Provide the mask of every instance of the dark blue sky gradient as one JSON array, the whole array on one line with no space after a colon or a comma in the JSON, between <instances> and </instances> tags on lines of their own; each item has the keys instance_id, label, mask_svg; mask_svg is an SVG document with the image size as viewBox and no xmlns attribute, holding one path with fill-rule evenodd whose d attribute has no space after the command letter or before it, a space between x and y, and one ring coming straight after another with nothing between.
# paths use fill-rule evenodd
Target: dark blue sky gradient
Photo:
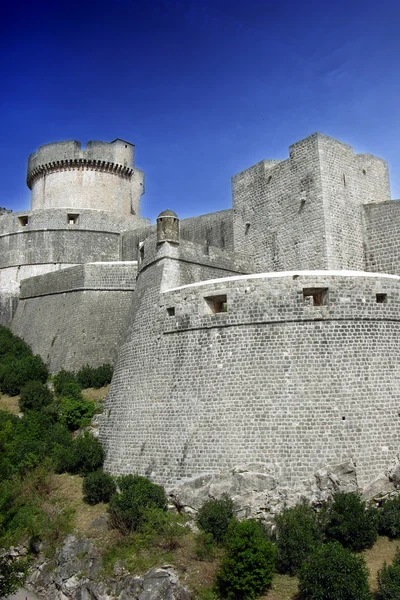
<instances>
[{"instance_id":1,"label":"dark blue sky gradient","mask_svg":"<svg viewBox=\"0 0 400 600\"><path fill-rule=\"evenodd\" d=\"M398 104L400 88L400 2L396 0L371 1L257 0L130 0L66 2L6 0L0 7L1 83L1 160L2 168L0 205L17 210L28 209L30 193L25 184L27 156L42 144L66 139L111 141L118 136L136 144L136 164L146 172L146 193L142 198L142 214L153 219L163 208L172 208L182 217L228 208L231 204L230 176L264 158L287 158L289 145L318 130L354 146L356 151L378 155L389 162L393 198L400 198L400 173L398 168L400 129Z\"/></svg>"}]
</instances>

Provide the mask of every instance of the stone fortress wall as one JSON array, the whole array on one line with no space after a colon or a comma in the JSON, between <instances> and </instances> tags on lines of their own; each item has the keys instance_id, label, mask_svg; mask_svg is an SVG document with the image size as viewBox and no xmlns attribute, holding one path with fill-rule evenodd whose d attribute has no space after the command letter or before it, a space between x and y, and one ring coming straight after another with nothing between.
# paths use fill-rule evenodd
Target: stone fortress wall
<instances>
[{"instance_id":1,"label":"stone fortress wall","mask_svg":"<svg viewBox=\"0 0 400 600\"><path fill-rule=\"evenodd\" d=\"M149 225L149 220L140 217L140 198L144 190L144 173L134 167L134 145L118 139L109 144L102 142L88 142L84 151L79 142L61 142L43 146L29 157L27 182L32 191L31 198L31 210L24 212L2 214L0 221L0 324L9 325L17 307L21 281L27 278L93 261L121 261L121 233L128 229L142 228Z\"/></svg>"},{"instance_id":2,"label":"stone fortress wall","mask_svg":"<svg viewBox=\"0 0 400 600\"><path fill-rule=\"evenodd\" d=\"M114 364L119 346L125 332L136 284L137 262L97 262L73 267L24 280L21 285L21 292L17 310L12 323L13 332L31 345L33 352L41 355L46 362L50 371L55 373L63 369L78 370L84 363L96 366L106 363Z\"/></svg>"},{"instance_id":3,"label":"stone fortress wall","mask_svg":"<svg viewBox=\"0 0 400 600\"><path fill-rule=\"evenodd\" d=\"M203 473L226 471L238 465L256 463L281 480L281 485L298 485L321 466L351 458L356 462L359 484L364 485L384 470L399 451L400 366L396 358L399 340L400 277L367 274L360 272L292 272L222 277L172 288L164 287L171 276L166 253L162 269L157 262L157 279L146 270L137 280L144 297L135 315L130 338L121 348L115 374L106 407L102 434L107 450L106 468L112 472L127 473L135 469L166 485ZM213 312L210 302L226 298L227 312ZM324 290L324 305L314 305L312 295ZM135 368L140 360L140 372Z\"/></svg>"},{"instance_id":4,"label":"stone fortress wall","mask_svg":"<svg viewBox=\"0 0 400 600\"><path fill-rule=\"evenodd\" d=\"M315 134L289 147L289 159L281 161L262 161L232 178L234 237L235 250L251 254L258 265L260 271L274 271L303 268L328 269L364 269L362 205L387 201L390 197L388 171L385 161L370 155L354 155L352 147L320 134Z\"/></svg>"},{"instance_id":5,"label":"stone fortress wall","mask_svg":"<svg viewBox=\"0 0 400 600\"><path fill-rule=\"evenodd\" d=\"M386 163L373 155L356 155L350 146L317 133L289 147L289 159L260 162L232 178L233 209L181 220L171 210L160 214L155 227L140 217L139 204L133 204L127 181L128 170L134 176L133 147L119 139L110 144L88 143L84 151L76 141L44 146L29 160L28 181L33 193L32 212L0 215L0 241L2 302L7 298L6 276L18 288L19 280L31 273L39 275L21 282L21 297L12 296L12 328L43 356L52 370L115 361L115 370L100 434L106 449L106 468L115 473L139 472L169 485L203 473L214 473L245 464L257 464L278 479L280 488L300 486L317 468L349 459L356 463L358 482L362 486L384 471L399 457L400 364L398 360L400 285L400 257L397 247L400 213L397 202L391 201ZM93 186L101 186L99 204L94 204Z\"/></svg>"}]
</instances>

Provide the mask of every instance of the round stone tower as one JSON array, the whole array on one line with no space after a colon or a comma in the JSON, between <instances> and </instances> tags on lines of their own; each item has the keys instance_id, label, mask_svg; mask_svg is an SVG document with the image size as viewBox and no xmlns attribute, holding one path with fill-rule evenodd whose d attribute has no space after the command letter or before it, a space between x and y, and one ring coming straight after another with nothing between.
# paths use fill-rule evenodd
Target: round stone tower
<instances>
[{"instance_id":1,"label":"round stone tower","mask_svg":"<svg viewBox=\"0 0 400 600\"><path fill-rule=\"evenodd\" d=\"M31 191L31 210L64 208L75 209L90 209L113 212L114 215L140 215L140 198L144 191L144 177L143 172L134 168L134 145L121 139L117 139L110 143L95 141L88 142L85 149L81 149L81 143L76 141L65 141L48 144L40 147L38 151L31 154L28 161L27 184Z\"/></svg>"},{"instance_id":2,"label":"round stone tower","mask_svg":"<svg viewBox=\"0 0 400 600\"><path fill-rule=\"evenodd\" d=\"M179 228L179 219L176 213L168 209L159 214L157 218L157 244L168 242L172 243L179 244L180 237Z\"/></svg>"},{"instance_id":3,"label":"round stone tower","mask_svg":"<svg viewBox=\"0 0 400 600\"><path fill-rule=\"evenodd\" d=\"M140 200L144 190L144 173L134 167L134 146L125 140L117 139L110 143L95 141L88 142L84 150L78 141L63 141L40 146L38 151L31 154L28 161L27 184L31 191L31 209L16 213L0 211L0 324L9 326L17 306L20 289L20 283L23 279L90 262L119 262L122 256L121 234L126 231L150 226L149 220L140 217Z\"/></svg>"}]
</instances>

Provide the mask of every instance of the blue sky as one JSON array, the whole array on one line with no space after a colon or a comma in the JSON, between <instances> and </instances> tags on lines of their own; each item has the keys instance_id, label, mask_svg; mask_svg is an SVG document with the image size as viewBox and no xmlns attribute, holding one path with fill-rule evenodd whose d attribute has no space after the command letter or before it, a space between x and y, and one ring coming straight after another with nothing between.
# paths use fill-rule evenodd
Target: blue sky
<instances>
[{"instance_id":1,"label":"blue sky","mask_svg":"<svg viewBox=\"0 0 400 600\"><path fill-rule=\"evenodd\" d=\"M400 91L400 2L393 0L338 1L310 0L129 0L64 2L3 0L0 16L1 78L1 156L0 205L17 210L28 209L30 192L25 184L27 156L42 144L65 139L110 141L120 136L136 145L136 165L146 172L146 193L142 198L142 214L153 219L162 209L171 208L183 217L231 207L230 176L264 158L287 158L289 145L318 130L354 146L356 152L366 152L380 156L389 162L393 198L400 198L400 172L398 167L400 127L398 103Z\"/></svg>"}]
</instances>

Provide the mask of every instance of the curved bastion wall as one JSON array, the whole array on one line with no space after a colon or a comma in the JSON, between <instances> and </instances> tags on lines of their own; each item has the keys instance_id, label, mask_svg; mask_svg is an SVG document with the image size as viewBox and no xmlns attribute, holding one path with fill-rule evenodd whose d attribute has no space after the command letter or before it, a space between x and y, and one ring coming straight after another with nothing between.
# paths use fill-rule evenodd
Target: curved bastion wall
<instances>
[{"instance_id":1,"label":"curved bastion wall","mask_svg":"<svg viewBox=\"0 0 400 600\"><path fill-rule=\"evenodd\" d=\"M41 146L38 151L31 154L28 161L27 184L31 191L31 204L32 210L47 208L62 208L62 207L95 209L109 211L121 215L140 215L140 199L144 191L144 173L134 167L134 146L123 140L117 139L110 143L94 141L86 143L86 149L82 149L80 142L74 141L57 142Z\"/></svg>"},{"instance_id":2,"label":"curved bastion wall","mask_svg":"<svg viewBox=\"0 0 400 600\"><path fill-rule=\"evenodd\" d=\"M166 260L142 271L137 281L135 315L125 342L121 347L104 415L101 436L106 448L106 469L114 473L139 472L167 485L203 473L226 471L238 465L256 463L278 477L280 487L300 485L321 467L351 459L356 463L358 483L362 487L390 466L399 452L400 416L400 366L398 360L400 348L400 277L359 272L333 271L290 272L235 276L196 283L159 292L169 268Z\"/></svg>"}]
</instances>

